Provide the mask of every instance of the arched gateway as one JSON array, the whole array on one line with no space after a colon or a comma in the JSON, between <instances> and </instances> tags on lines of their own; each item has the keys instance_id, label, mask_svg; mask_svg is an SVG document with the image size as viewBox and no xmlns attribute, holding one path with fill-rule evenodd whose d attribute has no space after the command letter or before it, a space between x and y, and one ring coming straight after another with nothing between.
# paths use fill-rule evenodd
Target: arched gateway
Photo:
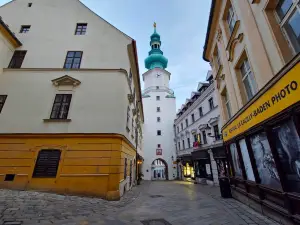
<instances>
[{"instance_id":1,"label":"arched gateway","mask_svg":"<svg viewBox=\"0 0 300 225\"><path fill-rule=\"evenodd\" d=\"M158 158L153 161L151 165L151 180L169 180L168 173L168 166L165 160Z\"/></svg>"}]
</instances>

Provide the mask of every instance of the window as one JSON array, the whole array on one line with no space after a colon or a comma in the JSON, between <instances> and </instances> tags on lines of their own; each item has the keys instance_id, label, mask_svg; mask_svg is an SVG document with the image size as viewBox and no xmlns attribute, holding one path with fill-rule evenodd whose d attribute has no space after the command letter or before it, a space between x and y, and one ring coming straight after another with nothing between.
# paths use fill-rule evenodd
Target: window
<instances>
[{"instance_id":1,"label":"window","mask_svg":"<svg viewBox=\"0 0 300 225\"><path fill-rule=\"evenodd\" d=\"M16 174L6 174L5 177L4 181L14 181L15 175Z\"/></svg>"},{"instance_id":2,"label":"window","mask_svg":"<svg viewBox=\"0 0 300 225\"><path fill-rule=\"evenodd\" d=\"M295 54L299 53L300 51L300 29L299 25L300 21L300 1L298 0L279 0L279 2L276 8L276 12L280 20L280 25L284 33L287 40Z\"/></svg>"},{"instance_id":3,"label":"window","mask_svg":"<svg viewBox=\"0 0 300 225\"><path fill-rule=\"evenodd\" d=\"M226 111L228 119L230 119L232 115L231 113L231 109L230 102L228 97L228 93L226 89L225 92L222 96L223 96L223 100L226 108Z\"/></svg>"},{"instance_id":4,"label":"window","mask_svg":"<svg viewBox=\"0 0 300 225\"><path fill-rule=\"evenodd\" d=\"M80 67L82 56L82 52L80 51L68 51L65 62L64 68L69 69L79 69Z\"/></svg>"},{"instance_id":5,"label":"window","mask_svg":"<svg viewBox=\"0 0 300 225\"><path fill-rule=\"evenodd\" d=\"M188 146L189 149L191 147L190 142L190 138L187 138Z\"/></svg>"},{"instance_id":6,"label":"window","mask_svg":"<svg viewBox=\"0 0 300 225\"><path fill-rule=\"evenodd\" d=\"M48 150L41 150L38 155L33 174L32 178L54 178L56 177L60 159L61 153L61 151L59 150L52 150L46 149Z\"/></svg>"},{"instance_id":7,"label":"window","mask_svg":"<svg viewBox=\"0 0 300 225\"><path fill-rule=\"evenodd\" d=\"M199 117L202 117L203 115L203 111L201 106L199 109Z\"/></svg>"},{"instance_id":8,"label":"window","mask_svg":"<svg viewBox=\"0 0 300 225\"><path fill-rule=\"evenodd\" d=\"M28 7L32 7L32 3L28 3Z\"/></svg>"},{"instance_id":9,"label":"window","mask_svg":"<svg viewBox=\"0 0 300 225\"><path fill-rule=\"evenodd\" d=\"M177 125L177 133L179 133L179 127Z\"/></svg>"},{"instance_id":10,"label":"window","mask_svg":"<svg viewBox=\"0 0 300 225\"><path fill-rule=\"evenodd\" d=\"M161 144L157 144L157 148L161 148Z\"/></svg>"},{"instance_id":11,"label":"window","mask_svg":"<svg viewBox=\"0 0 300 225\"><path fill-rule=\"evenodd\" d=\"M156 100L159 101L160 100L160 96L156 96Z\"/></svg>"},{"instance_id":12,"label":"window","mask_svg":"<svg viewBox=\"0 0 300 225\"><path fill-rule=\"evenodd\" d=\"M160 122L161 120L161 118L159 117L157 117L157 122Z\"/></svg>"},{"instance_id":13,"label":"window","mask_svg":"<svg viewBox=\"0 0 300 225\"><path fill-rule=\"evenodd\" d=\"M185 119L186 127L188 127L188 119Z\"/></svg>"},{"instance_id":14,"label":"window","mask_svg":"<svg viewBox=\"0 0 300 225\"><path fill-rule=\"evenodd\" d=\"M228 12L227 17L226 19L229 27L230 33L231 34L233 30L234 26L236 22L236 17L232 6L230 6Z\"/></svg>"},{"instance_id":15,"label":"window","mask_svg":"<svg viewBox=\"0 0 300 225\"><path fill-rule=\"evenodd\" d=\"M0 95L0 114L2 110L6 100L7 96L8 95Z\"/></svg>"},{"instance_id":16,"label":"window","mask_svg":"<svg viewBox=\"0 0 300 225\"><path fill-rule=\"evenodd\" d=\"M194 114L191 115L192 121L193 124L195 121Z\"/></svg>"},{"instance_id":17,"label":"window","mask_svg":"<svg viewBox=\"0 0 300 225\"><path fill-rule=\"evenodd\" d=\"M160 112L160 107L157 107L157 112Z\"/></svg>"},{"instance_id":18,"label":"window","mask_svg":"<svg viewBox=\"0 0 300 225\"><path fill-rule=\"evenodd\" d=\"M28 51L15 51L13 55L9 65L8 68L21 68L23 61L27 52Z\"/></svg>"},{"instance_id":19,"label":"window","mask_svg":"<svg viewBox=\"0 0 300 225\"><path fill-rule=\"evenodd\" d=\"M55 97L55 98L51 114L50 119L67 119L69 109L72 96L72 94L57 94Z\"/></svg>"},{"instance_id":20,"label":"window","mask_svg":"<svg viewBox=\"0 0 300 225\"><path fill-rule=\"evenodd\" d=\"M129 77L129 81L131 85L132 79L132 72L130 68Z\"/></svg>"},{"instance_id":21,"label":"window","mask_svg":"<svg viewBox=\"0 0 300 225\"><path fill-rule=\"evenodd\" d=\"M127 177L127 158L125 158L124 161L124 181Z\"/></svg>"},{"instance_id":22,"label":"window","mask_svg":"<svg viewBox=\"0 0 300 225\"><path fill-rule=\"evenodd\" d=\"M85 35L86 33L87 27L87 23L77 23L75 34L76 35Z\"/></svg>"},{"instance_id":23,"label":"window","mask_svg":"<svg viewBox=\"0 0 300 225\"><path fill-rule=\"evenodd\" d=\"M156 86L156 89L159 89L159 86Z\"/></svg>"},{"instance_id":24,"label":"window","mask_svg":"<svg viewBox=\"0 0 300 225\"><path fill-rule=\"evenodd\" d=\"M210 110L214 109L214 105L213 98L211 98L207 101L209 101L209 104Z\"/></svg>"},{"instance_id":25,"label":"window","mask_svg":"<svg viewBox=\"0 0 300 225\"><path fill-rule=\"evenodd\" d=\"M242 81L245 89L248 100L249 100L255 95L256 91L256 85L254 79L253 73L252 73L248 59L245 59L242 63L240 69L242 77Z\"/></svg>"},{"instance_id":26,"label":"window","mask_svg":"<svg viewBox=\"0 0 300 225\"><path fill-rule=\"evenodd\" d=\"M213 126L215 140L220 140L220 137L218 125L217 125Z\"/></svg>"},{"instance_id":27,"label":"window","mask_svg":"<svg viewBox=\"0 0 300 225\"><path fill-rule=\"evenodd\" d=\"M180 150L180 142L178 142L178 150Z\"/></svg>"},{"instance_id":28,"label":"window","mask_svg":"<svg viewBox=\"0 0 300 225\"><path fill-rule=\"evenodd\" d=\"M197 142L198 141L197 134L194 134L194 142Z\"/></svg>"},{"instance_id":29,"label":"window","mask_svg":"<svg viewBox=\"0 0 300 225\"><path fill-rule=\"evenodd\" d=\"M22 25L20 31L20 33L28 33L30 29L31 26L29 25Z\"/></svg>"},{"instance_id":30,"label":"window","mask_svg":"<svg viewBox=\"0 0 300 225\"><path fill-rule=\"evenodd\" d=\"M203 140L203 144L207 144L206 132L204 131L202 131Z\"/></svg>"},{"instance_id":31,"label":"window","mask_svg":"<svg viewBox=\"0 0 300 225\"><path fill-rule=\"evenodd\" d=\"M181 123L181 130L183 130L183 123Z\"/></svg>"},{"instance_id":32,"label":"window","mask_svg":"<svg viewBox=\"0 0 300 225\"><path fill-rule=\"evenodd\" d=\"M185 148L185 144L184 140L182 140L183 148L184 150Z\"/></svg>"},{"instance_id":33,"label":"window","mask_svg":"<svg viewBox=\"0 0 300 225\"><path fill-rule=\"evenodd\" d=\"M157 130L157 135L160 136L161 136L161 130Z\"/></svg>"}]
</instances>

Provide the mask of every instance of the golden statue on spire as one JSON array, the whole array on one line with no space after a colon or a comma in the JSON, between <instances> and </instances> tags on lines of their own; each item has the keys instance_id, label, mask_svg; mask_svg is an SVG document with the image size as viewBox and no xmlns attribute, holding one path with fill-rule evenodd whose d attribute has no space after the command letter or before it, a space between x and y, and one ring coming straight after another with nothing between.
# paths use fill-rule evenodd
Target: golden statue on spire
<instances>
[{"instance_id":1,"label":"golden statue on spire","mask_svg":"<svg viewBox=\"0 0 300 225\"><path fill-rule=\"evenodd\" d=\"M156 23L155 21L153 25L154 27L155 29L156 27Z\"/></svg>"}]
</instances>

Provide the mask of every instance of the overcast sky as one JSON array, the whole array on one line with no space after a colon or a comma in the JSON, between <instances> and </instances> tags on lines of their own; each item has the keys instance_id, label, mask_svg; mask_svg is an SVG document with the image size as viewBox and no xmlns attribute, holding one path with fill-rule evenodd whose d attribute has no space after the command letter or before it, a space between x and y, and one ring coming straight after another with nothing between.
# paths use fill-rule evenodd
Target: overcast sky
<instances>
[{"instance_id":1,"label":"overcast sky","mask_svg":"<svg viewBox=\"0 0 300 225\"><path fill-rule=\"evenodd\" d=\"M151 34L153 33L153 22L157 22L157 32L161 35L162 49L169 61L167 70L172 74L171 77L170 87L175 91L177 110L185 101L185 99L190 97L191 92L195 90L199 81L205 81L206 74L209 69L209 64L202 59L202 54L206 33L210 7L211 0L117 0L82 0L82 2L99 15L113 25L137 41L140 72L141 76L146 70L144 64L144 60L147 56L150 49L149 43ZM9 2L9 0L0 0L0 5Z\"/></svg>"}]
</instances>

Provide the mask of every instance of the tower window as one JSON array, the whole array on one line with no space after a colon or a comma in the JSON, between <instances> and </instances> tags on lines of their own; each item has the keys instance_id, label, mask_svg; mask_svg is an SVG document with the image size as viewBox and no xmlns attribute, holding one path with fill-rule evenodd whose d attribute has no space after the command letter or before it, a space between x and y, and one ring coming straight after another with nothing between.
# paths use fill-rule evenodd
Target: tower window
<instances>
[{"instance_id":1,"label":"tower window","mask_svg":"<svg viewBox=\"0 0 300 225\"><path fill-rule=\"evenodd\" d=\"M161 122L161 118L159 117L157 117L157 122Z\"/></svg>"},{"instance_id":2,"label":"tower window","mask_svg":"<svg viewBox=\"0 0 300 225\"><path fill-rule=\"evenodd\" d=\"M32 3L28 3L28 7L31 7L32 5Z\"/></svg>"},{"instance_id":3,"label":"tower window","mask_svg":"<svg viewBox=\"0 0 300 225\"><path fill-rule=\"evenodd\" d=\"M157 135L160 136L161 136L161 130L157 130Z\"/></svg>"},{"instance_id":4,"label":"tower window","mask_svg":"<svg viewBox=\"0 0 300 225\"><path fill-rule=\"evenodd\" d=\"M160 112L160 107L157 107L157 112Z\"/></svg>"},{"instance_id":5,"label":"tower window","mask_svg":"<svg viewBox=\"0 0 300 225\"><path fill-rule=\"evenodd\" d=\"M156 96L156 100L159 101L160 100L160 96Z\"/></svg>"}]
</instances>

